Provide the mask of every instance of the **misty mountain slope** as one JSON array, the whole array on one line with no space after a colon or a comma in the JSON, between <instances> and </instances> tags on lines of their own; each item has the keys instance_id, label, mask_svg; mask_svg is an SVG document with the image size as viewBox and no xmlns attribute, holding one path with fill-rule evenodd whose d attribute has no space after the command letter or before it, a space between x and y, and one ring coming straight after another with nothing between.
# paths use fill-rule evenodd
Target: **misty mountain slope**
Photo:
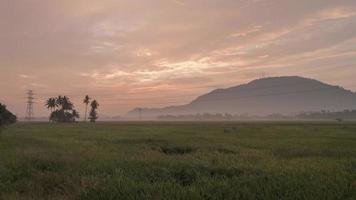
<instances>
[{"instance_id":1,"label":"misty mountain slope","mask_svg":"<svg viewBox=\"0 0 356 200\"><path fill-rule=\"evenodd\" d=\"M166 114L182 114L211 113L224 113L239 114L264 115L276 113L283 114L292 114L304 111L314 111L327 110L334 111L348 109L356 109L356 94L337 86L326 84L316 80L301 77L291 76L289 77L279 77L265 78L252 81L246 84L224 89L218 89L206 94L200 96L189 104L181 106L175 106L163 108L143 109L142 114L147 117L149 117ZM137 116L138 109L136 109L128 113L128 116Z\"/></svg>"}]
</instances>

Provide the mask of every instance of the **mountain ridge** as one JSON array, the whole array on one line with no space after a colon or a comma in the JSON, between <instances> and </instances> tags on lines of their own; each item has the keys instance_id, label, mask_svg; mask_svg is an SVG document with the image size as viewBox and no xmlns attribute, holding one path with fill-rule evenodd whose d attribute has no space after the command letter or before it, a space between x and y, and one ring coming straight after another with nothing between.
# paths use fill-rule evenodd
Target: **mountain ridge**
<instances>
[{"instance_id":1,"label":"mountain ridge","mask_svg":"<svg viewBox=\"0 0 356 200\"><path fill-rule=\"evenodd\" d=\"M242 114L261 115L265 115L277 113L280 114L293 114L305 111L314 111L327 110L336 111L346 109L351 109L356 108L356 93L338 86L332 85L313 79L296 76L282 76L280 77L273 77L257 79L247 83L223 89L215 89L208 93L199 96L188 104L161 108L146 108L141 110L144 117L155 117L160 115L173 114L219 113ZM138 113L138 107L127 114L128 117L135 117Z\"/></svg>"}]
</instances>

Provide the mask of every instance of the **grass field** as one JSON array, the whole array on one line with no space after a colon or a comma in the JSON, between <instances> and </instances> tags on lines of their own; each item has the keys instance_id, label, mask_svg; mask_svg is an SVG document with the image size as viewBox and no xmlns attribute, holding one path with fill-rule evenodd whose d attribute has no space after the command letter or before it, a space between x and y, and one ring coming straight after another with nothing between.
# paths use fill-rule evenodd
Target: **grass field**
<instances>
[{"instance_id":1,"label":"grass field","mask_svg":"<svg viewBox=\"0 0 356 200\"><path fill-rule=\"evenodd\" d=\"M356 199L356 124L298 123L145 123L132 123L64 124L48 124L44 123L32 124L20 123L6 128L0 135L0 199L173 199L322 199Z\"/></svg>"}]
</instances>

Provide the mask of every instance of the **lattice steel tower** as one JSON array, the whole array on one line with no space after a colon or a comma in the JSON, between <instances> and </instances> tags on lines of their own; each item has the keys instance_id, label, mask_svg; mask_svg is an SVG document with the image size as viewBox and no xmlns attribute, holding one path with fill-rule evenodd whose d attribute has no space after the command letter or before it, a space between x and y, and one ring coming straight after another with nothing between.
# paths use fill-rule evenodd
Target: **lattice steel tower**
<instances>
[{"instance_id":1,"label":"lattice steel tower","mask_svg":"<svg viewBox=\"0 0 356 200\"><path fill-rule=\"evenodd\" d=\"M32 121L34 117L33 107L34 101L34 94L32 90L28 90L27 93L27 100L26 104L27 102L26 114L25 119L29 121Z\"/></svg>"}]
</instances>

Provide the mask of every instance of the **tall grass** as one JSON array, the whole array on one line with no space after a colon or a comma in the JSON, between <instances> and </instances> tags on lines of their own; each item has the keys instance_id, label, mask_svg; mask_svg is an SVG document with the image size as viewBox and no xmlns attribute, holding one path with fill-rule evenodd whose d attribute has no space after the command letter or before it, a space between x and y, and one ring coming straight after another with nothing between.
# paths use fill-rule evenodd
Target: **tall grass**
<instances>
[{"instance_id":1,"label":"tall grass","mask_svg":"<svg viewBox=\"0 0 356 200\"><path fill-rule=\"evenodd\" d=\"M132 123L66 124L39 124L20 124L9 126L0 137L0 199L210 199L352 199L356 199L356 124L245 123Z\"/></svg>"}]
</instances>

